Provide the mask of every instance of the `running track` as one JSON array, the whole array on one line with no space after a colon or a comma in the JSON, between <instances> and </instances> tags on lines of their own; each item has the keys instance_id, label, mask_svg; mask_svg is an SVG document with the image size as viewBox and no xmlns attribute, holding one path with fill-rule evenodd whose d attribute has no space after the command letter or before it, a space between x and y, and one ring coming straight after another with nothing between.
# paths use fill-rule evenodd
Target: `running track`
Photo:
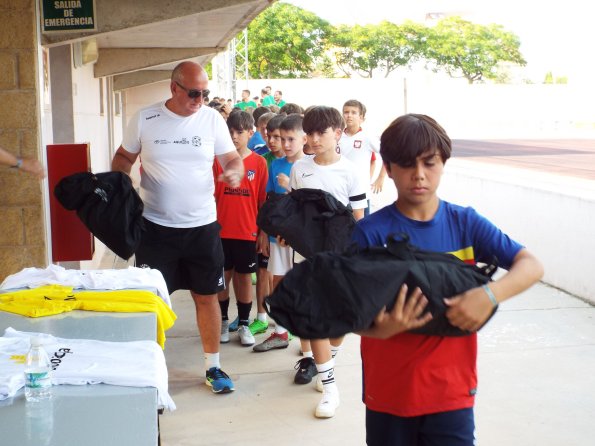
<instances>
[{"instance_id":1,"label":"running track","mask_svg":"<svg viewBox=\"0 0 595 446\"><path fill-rule=\"evenodd\" d=\"M457 139L452 141L453 145L453 157L505 165L591 180L595 180L595 140L589 139L507 140L469 140Z\"/></svg>"}]
</instances>

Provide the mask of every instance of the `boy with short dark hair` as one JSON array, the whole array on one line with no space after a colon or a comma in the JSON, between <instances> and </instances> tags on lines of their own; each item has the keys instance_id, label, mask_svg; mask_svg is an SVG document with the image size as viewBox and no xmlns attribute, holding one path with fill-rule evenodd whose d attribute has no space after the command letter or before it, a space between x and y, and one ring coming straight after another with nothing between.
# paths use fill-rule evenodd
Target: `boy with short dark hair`
<instances>
[{"instance_id":1,"label":"boy with short dark hair","mask_svg":"<svg viewBox=\"0 0 595 446\"><path fill-rule=\"evenodd\" d=\"M257 248L256 243L258 232L256 221L258 210L266 198L266 184L269 177L266 162L261 156L249 150L246 144L253 133L254 121L249 113L240 110L229 115L227 123L233 143L242 159L246 173L239 186L234 188L217 181L215 188L215 198L217 206L217 218L221 228L220 234L224 252L225 263L224 272L226 288L218 294L222 317L221 343L229 342L229 323L228 318L229 296L229 283L233 277L234 290L238 308L238 332L241 344L246 347L256 343L249 327L249 318L252 305L252 273L256 272L257 256ZM215 162L213 168L216 179L222 170L219 163Z\"/></svg>"},{"instance_id":2,"label":"boy with short dark hair","mask_svg":"<svg viewBox=\"0 0 595 446\"><path fill-rule=\"evenodd\" d=\"M389 234L403 233L408 235L412 244L426 250L451 253L469 263L490 262L495 255L501 267L509 270L496 281L455 296L443 296L448 308L447 317L452 325L471 332L468 336L456 337L429 336L404 332L419 326L423 318L418 306L405 304L406 285L399 291L396 305L390 313L384 311L379 314L373 327L362 333L361 346L367 438L368 446L432 444L470 446L474 444L474 421L473 408L477 385L477 337L476 332L489 317L499 303L527 289L541 278L543 271L541 264L526 248L511 239L473 209L455 205L441 200L437 192L444 166L451 153L451 141L442 127L430 117L418 114L407 114L393 121L381 136L381 156L389 176L399 192L396 202L372 214L358 223L353 236L360 247L383 246ZM414 299L419 299L419 289L413 292Z\"/></svg>"},{"instance_id":3,"label":"boy with short dark hair","mask_svg":"<svg viewBox=\"0 0 595 446\"><path fill-rule=\"evenodd\" d=\"M313 157L304 157L296 163L291 172L290 189L310 188L323 190L329 193L346 206L351 205L355 219L362 219L366 202L366 191L355 165L335 150L344 128L344 121L339 111L331 107L315 106L308 109L304 116L303 127L309 149L314 153ZM309 341L313 355L317 374L317 389L323 392L322 398L315 410L315 416L319 418L328 418L333 417L340 401L334 373L334 362L341 345L343 337L334 339L318 339ZM307 382L307 378L311 377L311 365L301 364L294 381L298 383ZM304 353L308 346L308 340L301 340Z\"/></svg>"},{"instance_id":4,"label":"boy with short dark hair","mask_svg":"<svg viewBox=\"0 0 595 446\"><path fill-rule=\"evenodd\" d=\"M265 332L268 328L268 320L264 304L264 298L269 295L273 289L273 279L272 274L268 271L268 267L270 251L270 242L266 233L260 231L257 245L258 251L258 265L256 286L257 308L257 317L250 325L250 329L253 335ZM271 168L272 162L285 156L282 146L281 139L280 125L286 117L285 115L275 115L267 122L266 127L267 142L270 150L262 156L266 160L269 174L269 182L271 177Z\"/></svg>"},{"instance_id":5,"label":"boy with short dark hair","mask_svg":"<svg viewBox=\"0 0 595 446\"><path fill-rule=\"evenodd\" d=\"M260 155L264 155L269 152L269 148L267 145L268 140L267 129L267 124L272 118L276 116L276 113L268 112L263 114L257 119L255 119L256 125L256 130L262 137L265 144L255 145L253 149L256 153Z\"/></svg>"},{"instance_id":6,"label":"boy with short dark hair","mask_svg":"<svg viewBox=\"0 0 595 446\"><path fill-rule=\"evenodd\" d=\"M248 142L248 148L251 150L256 151L261 148L266 147L265 135L260 132L257 128ZM263 106L258 106L252 113L255 124L258 124L260 117L270 112L270 108Z\"/></svg>"},{"instance_id":7,"label":"boy with short dark hair","mask_svg":"<svg viewBox=\"0 0 595 446\"><path fill-rule=\"evenodd\" d=\"M279 130L281 142L285 156L274 160L271 165L267 187L267 194L285 194L289 192L289 175L295 163L303 157L303 148L306 138L302 128L302 117L296 113L284 118L279 126ZM282 280L284 276L293 266L293 250L288 246L281 246L271 233L269 248L270 255L269 259L268 270L273 275L273 288ZM288 348L290 337L289 331L277 323L274 332L264 341L252 349L257 352L265 352L270 350Z\"/></svg>"},{"instance_id":8,"label":"boy with short dark hair","mask_svg":"<svg viewBox=\"0 0 595 446\"><path fill-rule=\"evenodd\" d=\"M364 104L358 100L352 99L345 102L343 106L343 116L346 122L346 126L339 142L339 146L342 154L356 164L359 174L366 185L369 192L371 179L374 173L375 160L380 148L378 137L374 137L360 127L365 120L366 108ZM376 179L371 185L371 189L373 193L381 192L386 174L385 166L382 166ZM365 210L365 216L369 215L370 211L370 201L368 198L368 205Z\"/></svg>"}]
</instances>

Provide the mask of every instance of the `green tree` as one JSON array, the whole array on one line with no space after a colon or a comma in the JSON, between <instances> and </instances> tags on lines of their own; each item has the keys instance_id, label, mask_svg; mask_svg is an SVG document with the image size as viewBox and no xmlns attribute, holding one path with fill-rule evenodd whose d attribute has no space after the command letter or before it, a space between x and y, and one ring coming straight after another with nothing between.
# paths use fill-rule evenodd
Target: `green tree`
<instances>
[{"instance_id":1,"label":"green tree","mask_svg":"<svg viewBox=\"0 0 595 446\"><path fill-rule=\"evenodd\" d=\"M263 12L252 21L248 27L248 59L249 75L253 78L289 78L310 77L326 51L327 36L331 31L331 24L308 11L290 4L277 2Z\"/></svg>"},{"instance_id":2,"label":"green tree","mask_svg":"<svg viewBox=\"0 0 595 446\"><path fill-rule=\"evenodd\" d=\"M412 62L417 59L421 52L421 43L424 39L424 27L410 21L400 26L386 20L377 25L356 25L352 27L345 25L338 27L331 38L332 43L335 49L335 59L338 67L348 76L353 72L358 73L361 77L372 78L375 70L382 70L385 78L398 67L407 66Z\"/></svg>"},{"instance_id":3,"label":"green tree","mask_svg":"<svg viewBox=\"0 0 595 446\"><path fill-rule=\"evenodd\" d=\"M475 24L458 17L449 17L439 21L435 27L428 29L428 37L425 52L425 59L433 66L434 71L443 70L452 77L465 77L469 83L479 82L485 79L497 79L498 75L497 67L500 62L509 62L524 66L526 62L519 51L520 43L519 38L514 34L503 29L501 25L492 24L488 25Z\"/></svg>"}]
</instances>

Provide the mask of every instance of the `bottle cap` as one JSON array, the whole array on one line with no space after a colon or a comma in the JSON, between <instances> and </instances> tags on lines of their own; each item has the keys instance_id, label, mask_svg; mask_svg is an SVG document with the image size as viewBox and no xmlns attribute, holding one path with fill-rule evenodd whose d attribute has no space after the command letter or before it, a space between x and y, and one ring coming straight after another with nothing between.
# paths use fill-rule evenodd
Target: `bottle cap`
<instances>
[{"instance_id":1,"label":"bottle cap","mask_svg":"<svg viewBox=\"0 0 595 446\"><path fill-rule=\"evenodd\" d=\"M44 343L43 339L41 337L37 336L33 336L30 338L30 342L31 346L42 346Z\"/></svg>"}]
</instances>

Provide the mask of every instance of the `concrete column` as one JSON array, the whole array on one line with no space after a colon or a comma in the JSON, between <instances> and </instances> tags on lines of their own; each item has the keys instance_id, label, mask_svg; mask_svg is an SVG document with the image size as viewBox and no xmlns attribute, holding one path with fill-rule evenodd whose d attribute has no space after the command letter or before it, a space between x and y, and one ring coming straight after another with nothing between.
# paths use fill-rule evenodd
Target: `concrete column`
<instances>
[{"instance_id":1,"label":"concrete column","mask_svg":"<svg viewBox=\"0 0 595 446\"><path fill-rule=\"evenodd\" d=\"M0 146L19 156L41 158L38 92L38 42L35 0L21 0L13 2L0 2L0 15L2 22L0 29L0 108ZM8 275L19 271L25 267L46 267L45 233L41 182L22 172L0 166L0 282Z\"/></svg>"},{"instance_id":2,"label":"concrete column","mask_svg":"<svg viewBox=\"0 0 595 446\"><path fill-rule=\"evenodd\" d=\"M50 71L51 97L53 142L57 144L64 143L73 143L75 140L73 109L72 56L71 44L66 44L57 47L53 47L49 49Z\"/></svg>"}]
</instances>

